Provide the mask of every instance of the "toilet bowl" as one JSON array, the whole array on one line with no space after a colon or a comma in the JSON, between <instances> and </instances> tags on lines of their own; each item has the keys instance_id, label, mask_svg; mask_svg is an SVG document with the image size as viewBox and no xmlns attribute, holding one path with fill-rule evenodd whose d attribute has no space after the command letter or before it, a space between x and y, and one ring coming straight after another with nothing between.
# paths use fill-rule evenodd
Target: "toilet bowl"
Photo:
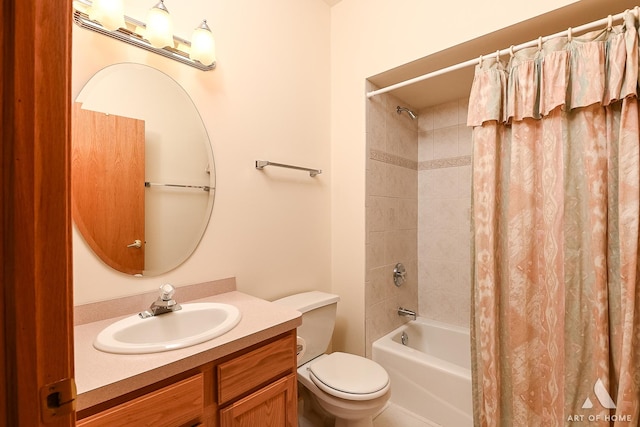
<instances>
[{"instance_id":1,"label":"toilet bowl","mask_svg":"<svg viewBox=\"0 0 640 427\"><path fill-rule=\"evenodd\" d=\"M298 342L298 382L308 390L314 401L326 412L335 418L335 427L373 427L372 417L383 409L390 396L390 387L389 376L382 366L371 360L360 356L341 352L325 353L329 346L335 323L338 296L318 291L311 291L279 299L273 302L302 312L302 325L297 328Z\"/></svg>"},{"instance_id":2,"label":"toilet bowl","mask_svg":"<svg viewBox=\"0 0 640 427\"><path fill-rule=\"evenodd\" d=\"M390 396L390 385L388 376L384 369L371 360L358 356L345 353L334 353L327 355L322 355L298 368L298 381L309 391L320 407L336 418L335 427L373 427L372 417L383 409Z\"/></svg>"}]
</instances>

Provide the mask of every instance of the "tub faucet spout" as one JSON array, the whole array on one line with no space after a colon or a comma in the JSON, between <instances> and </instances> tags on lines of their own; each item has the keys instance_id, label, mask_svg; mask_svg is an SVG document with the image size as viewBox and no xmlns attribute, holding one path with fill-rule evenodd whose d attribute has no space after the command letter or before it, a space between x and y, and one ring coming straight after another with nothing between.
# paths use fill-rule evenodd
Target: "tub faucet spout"
<instances>
[{"instance_id":1,"label":"tub faucet spout","mask_svg":"<svg viewBox=\"0 0 640 427\"><path fill-rule=\"evenodd\" d=\"M414 321L416 318L416 312L402 307L399 307L398 310L398 315L402 316L411 317Z\"/></svg>"}]
</instances>

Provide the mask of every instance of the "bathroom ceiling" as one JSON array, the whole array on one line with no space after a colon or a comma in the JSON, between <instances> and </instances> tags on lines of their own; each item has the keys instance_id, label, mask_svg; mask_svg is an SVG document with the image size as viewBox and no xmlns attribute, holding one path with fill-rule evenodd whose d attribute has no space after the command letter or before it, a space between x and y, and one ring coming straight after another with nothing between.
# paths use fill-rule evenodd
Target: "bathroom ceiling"
<instances>
[{"instance_id":1,"label":"bathroom ceiling","mask_svg":"<svg viewBox=\"0 0 640 427\"><path fill-rule=\"evenodd\" d=\"M536 39L540 36L544 36L560 32L570 27L575 27L617 14L640 4L640 0L619 0L613 1L591 0L582 0L570 5L464 43L387 71L369 78L372 83L381 88L419 76L487 54ZM395 90L390 93L417 110L456 99L468 97L473 79L474 65L460 70L452 72Z\"/></svg>"}]
</instances>

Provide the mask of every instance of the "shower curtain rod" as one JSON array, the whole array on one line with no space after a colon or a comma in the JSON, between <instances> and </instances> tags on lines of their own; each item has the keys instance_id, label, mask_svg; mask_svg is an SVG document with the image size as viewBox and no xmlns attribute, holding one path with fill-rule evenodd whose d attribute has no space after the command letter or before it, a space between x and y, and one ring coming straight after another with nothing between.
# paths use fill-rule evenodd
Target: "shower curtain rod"
<instances>
[{"instance_id":1,"label":"shower curtain rod","mask_svg":"<svg viewBox=\"0 0 640 427\"><path fill-rule=\"evenodd\" d=\"M516 51L542 44L544 42L556 38L583 32L599 27L606 24L611 27L614 21L622 19L629 10L615 15L610 15L605 18L573 28L569 27L568 29L561 32L546 36L514 46L472 59L450 66L395 84L373 91L367 92L367 98L386 93L416 83L454 71L475 65L485 59L495 58L497 60L501 56L508 54L512 54ZM636 6L633 11L637 19L639 18L639 11L640 7Z\"/></svg>"}]
</instances>

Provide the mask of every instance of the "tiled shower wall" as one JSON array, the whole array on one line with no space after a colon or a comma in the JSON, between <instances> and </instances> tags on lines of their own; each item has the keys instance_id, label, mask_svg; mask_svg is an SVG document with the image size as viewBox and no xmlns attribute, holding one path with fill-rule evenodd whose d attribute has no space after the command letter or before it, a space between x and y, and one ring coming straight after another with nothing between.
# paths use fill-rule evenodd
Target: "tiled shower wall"
<instances>
[{"instance_id":1,"label":"tiled shower wall","mask_svg":"<svg viewBox=\"0 0 640 427\"><path fill-rule=\"evenodd\" d=\"M399 317L396 310L401 306L418 311L418 263L417 259L418 187L418 120L411 120L406 113L400 115L395 111L398 105L412 108L390 95L386 94L370 99L367 103L367 135L366 260L365 305L366 354L370 358L372 342L404 323L407 319ZM393 269L397 262L402 262L407 270L407 281L399 288L393 284ZM372 85L368 90L376 89Z\"/></svg>"},{"instance_id":2,"label":"tiled shower wall","mask_svg":"<svg viewBox=\"0 0 640 427\"><path fill-rule=\"evenodd\" d=\"M388 93L370 99L367 103L367 141L366 256L365 310L366 328L366 352L370 358L371 343L408 320L397 315L397 308L401 306L417 311L420 316L465 327L469 326L470 283L471 130L465 124L468 105L465 98L421 110L417 120L411 120L406 113L398 115L395 108L399 105L412 108ZM407 270L407 282L398 289L393 283L392 274L396 262L402 262ZM372 84L366 90L377 90Z\"/></svg>"},{"instance_id":3,"label":"tiled shower wall","mask_svg":"<svg viewBox=\"0 0 640 427\"><path fill-rule=\"evenodd\" d=\"M465 327L469 327L470 299L470 244L471 240L470 225L471 178L471 129L466 126L468 103L467 99L462 99L421 110L419 116L418 151L418 252L419 310L420 316Z\"/></svg>"}]
</instances>

